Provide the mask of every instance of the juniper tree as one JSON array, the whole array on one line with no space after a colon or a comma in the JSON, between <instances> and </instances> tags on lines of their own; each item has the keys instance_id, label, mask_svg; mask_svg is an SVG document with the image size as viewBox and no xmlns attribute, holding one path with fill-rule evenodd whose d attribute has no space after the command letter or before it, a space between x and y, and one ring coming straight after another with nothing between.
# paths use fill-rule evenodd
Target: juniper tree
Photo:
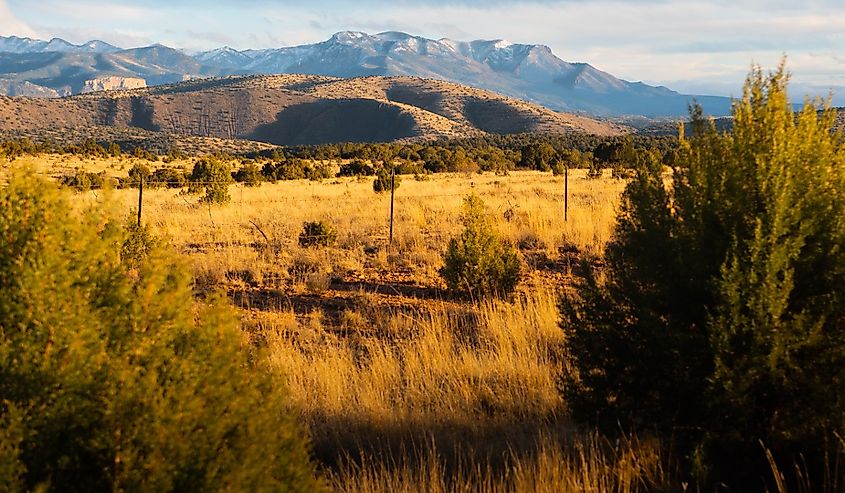
<instances>
[{"instance_id":1,"label":"juniper tree","mask_svg":"<svg viewBox=\"0 0 845 493\"><path fill-rule=\"evenodd\" d=\"M601 274L590 270L576 292L562 300L563 322L573 371L564 388L576 417L601 424L608 430L654 428L682 442L690 459L711 479L731 478L738 484L754 484L766 468L761 441L789 468L800 452L808 470L824 462L822 443L845 425L845 151L840 134L833 133L834 113L808 104L796 115L787 94L788 77L782 67L767 77L756 67L746 82L743 98L733 105L733 132L719 133L711 123L696 121L697 132L688 140L683 135L669 181L656 157L639 166L637 174L624 193L618 223L605 255L607 267Z\"/></svg>"},{"instance_id":2,"label":"juniper tree","mask_svg":"<svg viewBox=\"0 0 845 493\"><path fill-rule=\"evenodd\" d=\"M92 211L68 222L70 205L51 185L18 175L0 190L0 333L0 491L310 491L319 490L302 437L287 409L284 389L258 359L246 354L234 315L221 300L194 301L190 279L181 263L154 245L128 260L125 245L137 231L128 234L102 213Z\"/></svg>"}]
</instances>

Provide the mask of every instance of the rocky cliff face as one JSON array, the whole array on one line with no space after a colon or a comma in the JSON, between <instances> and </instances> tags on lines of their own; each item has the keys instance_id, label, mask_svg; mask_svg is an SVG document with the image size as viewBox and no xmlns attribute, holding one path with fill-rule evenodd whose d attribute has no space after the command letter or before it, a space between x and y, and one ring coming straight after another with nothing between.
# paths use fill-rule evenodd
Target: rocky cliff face
<instances>
[{"instance_id":1,"label":"rocky cliff face","mask_svg":"<svg viewBox=\"0 0 845 493\"><path fill-rule=\"evenodd\" d=\"M81 93L88 93L102 91L139 89L147 87L146 79L136 78L109 76L85 81Z\"/></svg>"}]
</instances>

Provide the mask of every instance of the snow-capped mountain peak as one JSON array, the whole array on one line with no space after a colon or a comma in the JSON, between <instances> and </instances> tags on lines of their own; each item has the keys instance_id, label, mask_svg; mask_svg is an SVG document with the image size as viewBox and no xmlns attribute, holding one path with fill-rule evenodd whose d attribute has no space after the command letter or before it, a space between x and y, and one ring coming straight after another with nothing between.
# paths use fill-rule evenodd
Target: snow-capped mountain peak
<instances>
[{"instance_id":1,"label":"snow-capped mountain peak","mask_svg":"<svg viewBox=\"0 0 845 493\"><path fill-rule=\"evenodd\" d=\"M166 80L187 75L300 73L342 77L382 75L406 75L445 80L489 90L541 104L553 109L599 114L684 115L692 98L666 89L623 80L584 63L569 63L559 58L545 45L512 43L503 39L460 41L444 38L436 40L396 31L388 31L372 35L357 31L340 31L323 42L274 49L238 50L226 46L187 57L184 53L161 46L122 50L98 40L77 46L60 39L43 41L14 37L0 37L0 51L13 53L42 53L50 51L83 54L107 54L117 50L119 60L112 64L88 61L91 78L101 75L139 76L153 80L161 75L145 73L140 67L148 64L158 73L166 67L173 72ZM698 98L712 114L725 114L730 108L729 98ZM43 63L75 64L79 61L45 59ZM21 79L11 64L8 72L10 79Z\"/></svg>"}]
</instances>

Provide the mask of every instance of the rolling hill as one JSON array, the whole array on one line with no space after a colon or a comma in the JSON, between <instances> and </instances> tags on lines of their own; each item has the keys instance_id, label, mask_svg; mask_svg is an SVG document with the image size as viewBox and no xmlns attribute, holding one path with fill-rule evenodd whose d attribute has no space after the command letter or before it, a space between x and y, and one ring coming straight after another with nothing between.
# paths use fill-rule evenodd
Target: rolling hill
<instances>
[{"instance_id":1,"label":"rolling hill","mask_svg":"<svg viewBox=\"0 0 845 493\"><path fill-rule=\"evenodd\" d=\"M99 92L57 99L0 97L0 131L55 132L62 128L106 127L144 130L174 135L229 139L244 139L280 145L297 145L353 141L372 142L419 138L462 137L491 133L544 132L556 133L583 132L601 135L615 135L627 132L628 128L576 115L555 112L542 107L482 90L443 81L409 77L370 77L346 79L308 75L280 75L276 76L239 76L217 79L205 79L134 90Z\"/></svg>"}]
</instances>

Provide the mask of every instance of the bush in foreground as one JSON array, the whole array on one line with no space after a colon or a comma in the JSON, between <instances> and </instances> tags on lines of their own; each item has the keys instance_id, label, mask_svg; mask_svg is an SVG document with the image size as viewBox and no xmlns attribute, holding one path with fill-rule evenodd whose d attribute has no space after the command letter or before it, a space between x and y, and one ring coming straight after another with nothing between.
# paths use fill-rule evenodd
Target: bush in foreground
<instances>
[{"instance_id":1,"label":"bush in foreground","mask_svg":"<svg viewBox=\"0 0 845 493\"><path fill-rule=\"evenodd\" d=\"M0 297L0 488L4 491L56 490L67 491L311 491L317 487L303 439L285 410L284 389L241 350L241 335L233 315L222 303L214 301L195 308L190 278L158 249L133 258L135 275L121 259L126 232L96 212L85 213L76 221L67 221L68 203L50 184L18 176L0 191Z\"/></svg>"},{"instance_id":2,"label":"bush in foreground","mask_svg":"<svg viewBox=\"0 0 845 493\"><path fill-rule=\"evenodd\" d=\"M840 135L832 132L833 112L819 113L810 103L796 116L786 92L787 77L782 69L765 79L758 68L748 79L743 99L735 104L733 132L722 134L700 119L692 124L699 131L691 140L682 139L670 185L663 179L661 163L654 157L650 166L643 166L625 191L615 237L606 250L607 272L603 281L590 272L577 295L563 300L564 329L574 372L565 389L577 418L602 423L606 430L655 428L681 442L690 465L708 482L725 481L733 488L763 490L760 478L772 476L762 446L768 447L781 470L798 471L793 478L823 481L836 457L825 454L840 447L845 420L845 249L845 152Z\"/></svg>"},{"instance_id":3,"label":"bush in foreground","mask_svg":"<svg viewBox=\"0 0 845 493\"><path fill-rule=\"evenodd\" d=\"M474 194L465 198L463 219L464 230L460 236L450 240L444 256L444 264L440 272L450 290L460 295L476 297L505 296L513 292L520 278L521 263L514 248L498 236L485 212L483 201Z\"/></svg>"}]
</instances>

